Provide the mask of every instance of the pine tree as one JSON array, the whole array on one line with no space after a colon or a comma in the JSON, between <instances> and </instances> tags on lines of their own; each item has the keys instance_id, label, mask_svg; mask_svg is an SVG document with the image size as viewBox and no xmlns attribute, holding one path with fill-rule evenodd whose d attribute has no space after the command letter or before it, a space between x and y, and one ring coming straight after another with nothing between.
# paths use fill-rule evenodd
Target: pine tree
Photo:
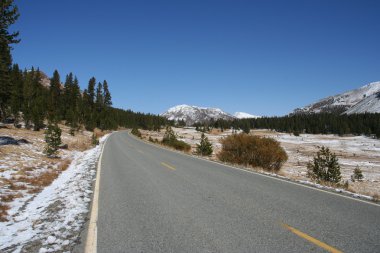
<instances>
[{"instance_id":1,"label":"pine tree","mask_svg":"<svg viewBox=\"0 0 380 253\"><path fill-rule=\"evenodd\" d=\"M363 175L362 170L358 167L360 166L356 166L356 167L353 172L353 175L351 175L351 179L354 183L356 181L354 180L361 181L362 181L363 177Z\"/></svg>"},{"instance_id":2,"label":"pine tree","mask_svg":"<svg viewBox=\"0 0 380 253\"><path fill-rule=\"evenodd\" d=\"M63 91L62 101L63 103L62 110L61 114L62 114L64 119L69 122L71 121L71 117L72 117L70 110L72 106L72 88L74 80L73 79L73 75L74 74L70 73L67 75L66 76Z\"/></svg>"},{"instance_id":3,"label":"pine tree","mask_svg":"<svg viewBox=\"0 0 380 253\"><path fill-rule=\"evenodd\" d=\"M83 108L82 113L83 111L83 117L85 128L90 131L94 131L92 130L96 127L95 114L95 105L94 107L95 99L95 88L96 80L93 76L89 81L87 89L84 90L83 95L82 104Z\"/></svg>"},{"instance_id":4,"label":"pine tree","mask_svg":"<svg viewBox=\"0 0 380 253\"><path fill-rule=\"evenodd\" d=\"M0 7L0 72L0 120L4 120L7 116L7 110L9 106L11 96L11 92L12 88L10 74L12 62L11 52L11 44L19 43L18 37L19 33L17 32L10 33L8 30L11 25L15 23L19 16L18 10L17 6L14 5L13 0L2 0Z\"/></svg>"},{"instance_id":5,"label":"pine tree","mask_svg":"<svg viewBox=\"0 0 380 253\"><path fill-rule=\"evenodd\" d=\"M25 70L23 75L24 79L23 96L24 99L22 109L23 107L23 117L25 124L25 126L28 130L31 126L31 118L32 110L33 90L33 80L34 74L35 72L33 66L32 68L29 72Z\"/></svg>"},{"instance_id":6,"label":"pine tree","mask_svg":"<svg viewBox=\"0 0 380 253\"><path fill-rule=\"evenodd\" d=\"M103 100L104 102L103 93L103 88L101 83L99 82L97 86L96 91L95 104L94 117L96 120L96 127L102 127L102 123L101 113L103 109L104 105Z\"/></svg>"},{"instance_id":7,"label":"pine tree","mask_svg":"<svg viewBox=\"0 0 380 253\"><path fill-rule=\"evenodd\" d=\"M210 156L212 154L213 150L212 145L209 141L207 137L206 137L204 133L202 133L201 138L200 144L197 144L197 149L196 147L197 153L198 154L204 156Z\"/></svg>"},{"instance_id":8,"label":"pine tree","mask_svg":"<svg viewBox=\"0 0 380 253\"><path fill-rule=\"evenodd\" d=\"M110 107L112 104L112 100L111 95L109 91L108 84L106 80L104 80L103 85L103 103L105 107Z\"/></svg>"},{"instance_id":9,"label":"pine tree","mask_svg":"<svg viewBox=\"0 0 380 253\"><path fill-rule=\"evenodd\" d=\"M313 162L309 162L307 166L307 176L315 180L335 183L339 183L341 179L340 164L339 166L338 160L335 154L330 152L329 148L321 147L316 156L314 157Z\"/></svg>"},{"instance_id":10,"label":"pine tree","mask_svg":"<svg viewBox=\"0 0 380 253\"><path fill-rule=\"evenodd\" d=\"M61 111L62 111L61 106L62 106L61 97L61 85L60 76L57 70L55 70L53 74L53 76L50 81L49 93L48 106L48 117L49 121L56 122L58 122L62 117L63 119L63 115L60 115Z\"/></svg>"},{"instance_id":11,"label":"pine tree","mask_svg":"<svg viewBox=\"0 0 380 253\"><path fill-rule=\"evenodd\" d=\"M176 135L172 128L169 126L167 126L164 135L162 142L165 143L169 143L173 142L177 140Z\"/></svg>"},{"instance_id":12,"label":"pine tree","mask_svg":"<svg viewBox=\"0 0 380 253\"><path fill-rule=\"evenodd\" d=\"M46 146L44 151L47 156L50 157L55 157L57 154L59 146L61 143L61 129L55 124L53 125L49 124L46 131L45 132L45 138Z\"/></svg>"},{"instance_id":13,"label":"pine tree","mask_svg":"<svg viewBox=\"0 0 380 253\"><path fill-rule=\"evenodd\" d=\"M32 92L30 108L31 116L31 120L33 124L33 130L35 131L39 131L43 126L43 122L45 118L46 114L46 106L47 91L41 84L41 75L39 70L36 70L32 79L32 88L31 92Z\"/></svg>"},{"instance_id":14,"label":"pine tree","mask_svg":"<svg viewBox=\"0 0 380 253\"><path fill-rule=\"evenodd\" d=\"M70 118L68 121L68 123L70 127L70 134L73 136L79 125L79 107L81 103L81 97L79 85L79 82L76 76L71 86L70 97L70 103L69 112Z\"/></svg>"},{"instance_id":15,"label":"pine tree","mask_svg":"<svg viewBox=\"0 0 380 253\"><path fill-rule=\"evenodd\" d=\"M15 64L12 69L11 74L12 89L11 92L11 111L13 115L15 120L14 125L17 126L21 118L20 117L20 113L23 109L23 89L24 83L22 71L19 68L17 64Z\"/></svg>"}]
</instances>

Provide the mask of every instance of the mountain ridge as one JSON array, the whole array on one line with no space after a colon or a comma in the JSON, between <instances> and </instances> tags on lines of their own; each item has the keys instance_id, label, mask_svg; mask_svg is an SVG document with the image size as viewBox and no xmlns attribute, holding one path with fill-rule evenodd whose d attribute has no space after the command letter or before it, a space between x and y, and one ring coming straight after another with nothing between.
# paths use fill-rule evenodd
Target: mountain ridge
<instances>
[{"instance_id":1,"label":"mountain ridge","mask_svg":"<svg viewBox=\"0 0 380 253\"><path fill-rule=\"evenodd\" d=\"M256 118L259 116L252 115L247 113L241 112L236 113L233 115L229 113L225 112L219 108L203 107L191 105L181 104L183 105L178 105L170 108L165 112L160 115L170 120L179 121L185 121L187 125L192 125L195 123L201 123L208 122L212 120L224 119L225 120L232 120L240 118Z\"/></svg>"},{"instance_id":2,"label":"mountain ridge","mask_svg":"<svg viewBox=\"0 0 380 253\"><path fill-rule=\"evenodd\" d=\"M375 94L380 94L380 81L376 81L367 84L359 88L352 90L339 94L333 96L329 96L321 99L316 102L300 108L296 108L291 114L303 114L324 113L322 112L332 113L332 112L344 114L362 113L369 112L376 113L380 113L380 96Z\"/></svg>"}]
</instances>

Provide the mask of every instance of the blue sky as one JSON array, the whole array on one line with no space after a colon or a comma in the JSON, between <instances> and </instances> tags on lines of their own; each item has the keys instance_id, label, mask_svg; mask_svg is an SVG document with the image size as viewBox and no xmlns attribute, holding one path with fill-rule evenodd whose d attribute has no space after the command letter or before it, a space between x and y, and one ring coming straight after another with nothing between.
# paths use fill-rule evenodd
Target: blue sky
<instances>
[{"instance_id":1,"label":"blue sky","mask_svg":"<svg viewBox=\"0 0 380 253\"><path fill-rule=\"evenodd\" d=\"M285 115L295 108L305 105L323 97L343 92L380 79L380 1L319 0L315 1L268 1L216 0L132 1L114 0L102 1L86 0L44 1L40 0L26 1L16 0L21 16L12 28L20 31L21 43L14 46L13 60L23 68L34 66L51 75L56 68L63 78L69 71L78 76L81 87L85 88L91 76L95 76L98 81L108 80L115 107L158 114L177 104L218 107L230 113L241 111L259 115Z\"/></svg>"}]
</instances>

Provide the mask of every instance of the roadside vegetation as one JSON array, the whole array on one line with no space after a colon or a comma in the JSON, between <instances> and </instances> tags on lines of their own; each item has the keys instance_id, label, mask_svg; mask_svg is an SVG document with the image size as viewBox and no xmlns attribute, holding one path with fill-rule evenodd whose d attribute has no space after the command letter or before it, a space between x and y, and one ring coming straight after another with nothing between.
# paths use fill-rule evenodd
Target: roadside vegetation
<instances>
[{"instance_id":1,"label":"roadside vegetation","mask_svg":"<svg viewBox=\"0 0 380 253\"><path fill-rule=\"evenodd\" d=\"M170 126L166 126L166 131L163 138L161 143L166 146L168 146L180 151L183 151L188 152L191 150L191 146L188 144L184 142L177 139L176 135Z\"/></svg>"},{"instance_id":2,"label":"roadside vegetation","mask_svg":"<svg viewBox=\"0 0 380 253\"><path fill-rule=\"evenodd\" d=\"M330 151L329 148L322 146L313 159L313 161L310 161L307 166L308 171L307 172L307 176L313 180L319 182L327 182L336 184L340 182L342 177L341 176L340 166L337 158L335 154Z\"/></svg>"},{"instance_id":3,"label":"roadside vegetation","mask_svg":"<svg viewBox=\"0 0 380 253\"><path fill-rule=\"evenodd\" d=\"M140 138L142 137L142 135L140 131L136 128L133 128L131 131L132 134Z\"/></svg>"},{"instance_id":4,"label":"roadside vegetation","mask_svg":"<svg viewBox=\"0 0 380 253\"><path fill-rule=\"evenodd\" d=\"M205 135L206 134L202 133L200 142L201 143L197 144L196 150L196 154L203 156L210 156L213 152L213 150L212 145L208 139Z\"/></svg>"},{"instance_id":5,"label":"roadside vegetation","mask_svg":"<svg viewBox=\"0 0 380 253\"><path fill-rule=\"evenodd\" d=\"M281 168L288 158L285 151L276 140L271 138L254 136L243 133L239 134L235 134L221 139L222 149L218 156L221 161L238 164L249 165L255 167L260 167L267 171L278 172Z\"/></svg>"}]
</instances>

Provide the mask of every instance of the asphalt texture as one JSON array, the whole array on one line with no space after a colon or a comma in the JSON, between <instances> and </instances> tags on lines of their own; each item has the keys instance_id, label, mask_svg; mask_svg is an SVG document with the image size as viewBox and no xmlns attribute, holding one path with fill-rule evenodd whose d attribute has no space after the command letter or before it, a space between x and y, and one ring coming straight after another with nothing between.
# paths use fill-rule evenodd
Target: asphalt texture
<instances>
[{"instance_id":1,"label":"asphalt texture","mask_svg":"<svg viewBox=\"0 0 380 253\"><path fill-rule=\"evenodd\" d=\"M328 252L320 244L326 244L333 248L332 252L380 252L380 207L299 185L191 157L153 146L136 139L125 132L118 132L111 135L107 141L103 153L100 186L97 240L97 252L104 252L235 252ZM286 224L311 237L308 239L289 230ZM316 239L317 243L310 242L310 238Z\"/></svg>"}]
</instances>

